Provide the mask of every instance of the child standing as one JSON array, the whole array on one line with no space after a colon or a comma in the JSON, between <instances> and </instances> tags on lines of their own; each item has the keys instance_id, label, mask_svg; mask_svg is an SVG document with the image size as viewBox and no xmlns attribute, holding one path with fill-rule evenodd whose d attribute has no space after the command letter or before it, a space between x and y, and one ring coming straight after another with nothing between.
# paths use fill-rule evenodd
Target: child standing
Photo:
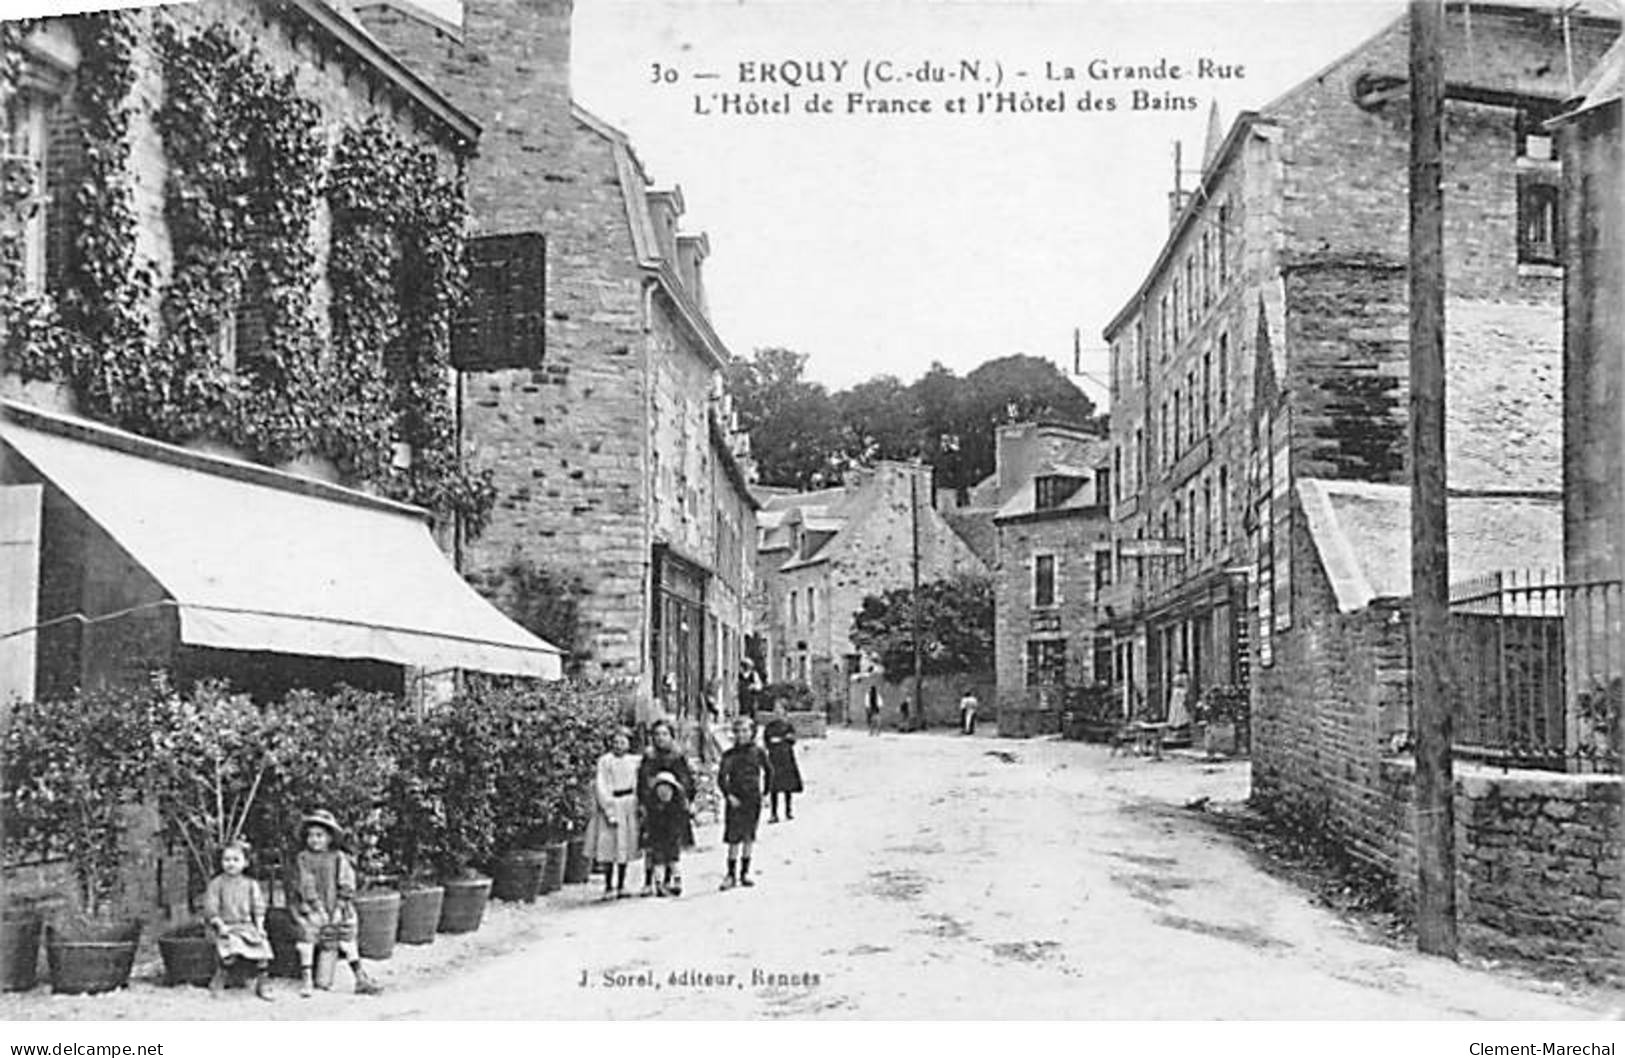
<instances>
[{"instance_id":1,"label":"child standing","mask_svg":"<svg viewBox=\"0 0 1625 1058\"><path fill-rule=\"evenodd\" d=\"M221 873L210 881L203 895L203 914L217 951L219 964L209 984L210 992L218 994L225 986L227 970L245 963L252 964L256 970L254 992L260 999L270 1001L274 998L267 991L266 970L273 955L264 926L268 903L259 883L244 874L249 861L247 846L241 842L230 842L221 851Z\"/></svg>"},{"instance_id":2,"label":"child standing","mask_svg":"<svg viewBox=\"0 0 1625 1058\"><path fill-rule=\"evenodd\" d=\"M335 946L353 971L356 993L374 995L383 990L363 969L357 944L357 917L353 902L356 888L356 874L349 856L336 847L343 832L332 812L318 809L303 818L303 847L295 859L289 892L291 909L298 932L296 943L302 970L301 996L312 995L314 954L318 943Z\"/></svg>"},{"instance_id":3,"label":"child standing","mask_svg":"<svg viewBox=\"0 0 1625 1058\"><path fill-rule=\"evenodd\" d=\"M653 780L653 797L645 811L644 827L650 864L660 870L656 883L656 896L681 896L681 882L676 870L688 826L688 806L679 780L671 772L660 772Z\"/></svg>"},{"instance_id":4,"label":"child standing","mask_svg":"<svg viewBox=\"0 0 1625 1058\"><path fill-rule=\"evenodd\" d=\"M723 754L718 771L718 786L726 801L724 820L724 840L727 845L727 875L721 887L724 891L737 885L754 886L749 876L752 847L755 840L762 804L762 795L771 778L771 767L766 754L754 741L754 722L748 718L737 717L733 726L733 746Z\"/></svg>"},{"instance_id":5,"label":"child standing","mask_svg":"<svg viewBox=\"0 0 1625 1058\"><path fill-rule=\"evenodd\" d=\"M625 885L628 865L638 848L638 776L640 757L631 752L630 733L623 728L613 734L610 750L599 757L594 784L594 812L589 822L586 839L587 851L594 861L605 864L605 885L603 898L607 900L626 896Z\"/></svg>"}]
</instances>

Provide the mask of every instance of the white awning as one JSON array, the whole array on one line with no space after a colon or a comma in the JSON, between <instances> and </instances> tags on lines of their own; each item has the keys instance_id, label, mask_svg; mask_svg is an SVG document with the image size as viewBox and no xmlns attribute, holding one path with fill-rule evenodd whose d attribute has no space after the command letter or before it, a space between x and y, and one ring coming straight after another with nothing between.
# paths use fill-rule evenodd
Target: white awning
<instances>
[{"instance_id":1,"label":"white awning","mask_svg":"<svg viewBox=\"0 0 1625 1058\"><path fill-rule=\"evenodd\" d=\"M515 624L465 583L436 545L422 510L232 460L204 456L87 422L7 404L0 415L0 437L113 537L171 596L178 614L181 641L195 646L382 661L435 670L458 669L559 679L562 651Z\"/></svg>"}]
</instances>

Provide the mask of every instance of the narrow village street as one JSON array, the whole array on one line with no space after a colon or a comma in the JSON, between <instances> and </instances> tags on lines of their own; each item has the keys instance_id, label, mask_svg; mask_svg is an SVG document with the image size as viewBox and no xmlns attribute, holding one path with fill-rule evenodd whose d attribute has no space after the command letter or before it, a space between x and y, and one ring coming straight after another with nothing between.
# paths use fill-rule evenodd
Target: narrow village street
<instances>
[{"instance_id":1,"label":"narrow village street","mask_svg":"<svg viewBox=\"0 0 1625 1058\"><path fill-rule=\"evenodd\" d=\"M410 953L376 965L390 992L374 1001L340 991L301 1001L284 981L275 1004L140 981L123 993L98 997L7 996L6 1017L133 1018L742 1018L1393 1019L1408 1018L1587 1019L1619 1013L1618 994L1565 995L1563 989L1451 965L1373 942L1300 891L1258 870L1239 847L1183 805L1202 796L1220 805L1246 796L1247 764L1111 756L1105 747L1057 741L887 734L879 739L840 729L800 747L809 789L793 823L766 826L755 861L756 888L718 892L722 855L710 826L685 864L687 890L680 899L597 903L598 886L574 886L523 912L497 906L480 935L485 944L422 974L403 966ZM752 985L751 972L797 975L806 983ZM435 948L471 940L443 936Z\"/></svg>"}]
</instances>

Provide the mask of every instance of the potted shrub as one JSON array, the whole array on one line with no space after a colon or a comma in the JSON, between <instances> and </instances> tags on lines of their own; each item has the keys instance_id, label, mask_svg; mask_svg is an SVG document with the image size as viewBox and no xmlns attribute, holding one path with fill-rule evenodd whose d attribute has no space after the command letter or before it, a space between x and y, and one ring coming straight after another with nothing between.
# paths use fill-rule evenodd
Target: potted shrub
<instances>
[{"instance_id":1,"label":"potted shrub","mask_svg":"<svg viewBox=\"0 0 1625 1058\"><path fill-rule=\"evenodd\" d=\"M342 687L329 694L297 689L270 707L269 753L273 762L263 793L250 814L249 832L277 869L290 865L300 837L300 819L314 808L326 808L345 828L344 849L357 859L364 885L355 902L358 918L358 938L366 958L389 958L400 909L399 894L377 882L376 866L380 839L387 822L387 799L397 765L393 743L395 730L407 714L401 701L391 695ZM297 969L292 953L293 925L276 869L267 924L279 968Z\"/></svg>"},{"instance_id":2,"label":"potted shrub","mask_svg":"<svg viewBox=\"0 0 1625 1058\"><path fill-rule=\"evenodd\" d=\"M1245 689L1232 685L1221 685L1208 688L1199 699L1195 711L1195 719L1202 725L1204 750L1209 757L1236 754L1238 747L1238 725L1244 722L1248 708L1248 697Z\"/></svg>"},{"instance_id":3,"label":"potted shrub","mask_svg":"<svg viewBox=\"0 0 1625 1058\"><path fill-rule=\"evenodd\" d=\"M83 693L66 699L16 704L5 734L5 810L8 859L18 853L65 858L72 867L78 911L46 926L46 948L54 992L95 993L122 987L128 980L141 927L138 920L120 912L124 890L125 852L133 831L148 823L147 801L151 792L155 733L161 730L156 688Z\"/></svg>"},{"instance_id":4,"label":"potted shrub","mask_svg":"<svg viewBox=\"0 0 1625 1058\"><path fill-rule=\"evenodd\" d=\"M184 697L171 695L161 701L165 714L161 737L156 740L154 768L159 812L170 844L186 849L195 891L217 872L220 852L226 845L244 839L249 821L273 768L270 725L263 713L245 696L232 696L222 683L200 684ZM208 984L216 966L215 943L200 920L173 929L158 939L169 984Z\"/></svg>"},{"instance_id":5,"label":"potted shrub","mask_svg":"<svg viewBox=\"0 0 1625 1058\"><path fill-rule=\"evenodd\" d=\"M479 928L492 880L474 870L474 864L489 862L494 845L496 784L500 763L494 709L478 694L461 696L442 710L404 720L397 728L395 747L398 768L390 788L388 820L385 832L385 851L415 882L431 878L444 888L438 931L467 932Z\"/></svg>"}]
</instances>

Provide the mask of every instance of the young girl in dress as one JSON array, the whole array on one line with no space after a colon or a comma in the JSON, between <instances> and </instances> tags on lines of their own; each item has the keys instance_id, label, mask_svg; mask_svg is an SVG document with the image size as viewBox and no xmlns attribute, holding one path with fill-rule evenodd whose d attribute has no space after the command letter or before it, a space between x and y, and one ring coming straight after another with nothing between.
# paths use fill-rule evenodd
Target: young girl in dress
<instances>
[{"instance_id":1,"label":"young girl in dress","mask_svg":"<svg viewBox=\"0 0 1625 1058\"><path fill-rule=\"evenodd\" d=\"M594 810L586 835L586 851L595 861L606 865L604 900L626 897L625 883L628 865L637 853L639 836L638 805L638 780L640 756L631 752L630 732L620 728L613 736L610 750L599 758L594 785Z\"/></svg>"},{"instance_id":2,"label":"young girl in dress","mask_svg":"<svg viewBox=\"0 0 1625 1058\"><path fill-rule=\"evenodd\" d=\"M272 952L264 926L267 902L260 885L244 873L248 864L248 849L242 841L226 844L221 853L221 873L210 881L203 894L203 915L217 951L219 964L210 982L210 992L217 994L225 987L227 972L246 963L255 967L254 992L261 999L270 1001L273 997L268 993L266 975Z\"/></svg>"},{"instance_id":3,"label":"young girl in dress","mask_svg":"<svg viewBox=\"0 0 1625 1058\"><path fill-rule=\"evenodd\" d=\"M290 908L298 930L296 946L300 958L302 975L301 996L312 995L314 955L318 943L334 946L352 969L357 994L378 994L383 989L364 971L357 942L357 917L353 901L357 884L354 866L349 856L336 847L343 831L330 811L316 810L302 819L304 848L296 855L289 887Z\"/></svg>"}]
</instances>

